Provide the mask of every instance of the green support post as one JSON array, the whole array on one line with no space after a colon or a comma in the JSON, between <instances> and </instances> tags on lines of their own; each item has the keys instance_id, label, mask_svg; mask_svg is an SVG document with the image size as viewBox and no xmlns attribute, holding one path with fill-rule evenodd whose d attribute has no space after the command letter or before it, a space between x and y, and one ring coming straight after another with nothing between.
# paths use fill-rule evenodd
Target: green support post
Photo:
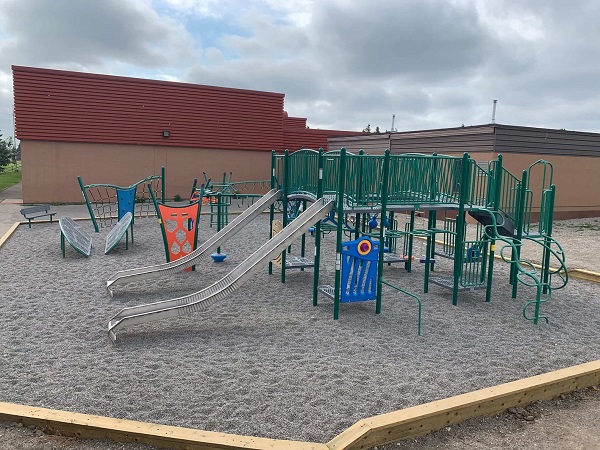
<instances>
[{"instance_id":1,"label":"green support post","mask_svg":"<svg viewBox=\"0 0 600 450\"><path fill-rule=\"evenodd\" d=\"M284 162L283 167L284 177L282 199L282 225L284 229L287 226L288 222L287 212L288 208L288 204L287 200L290 178L289 174L290 156L289 152L286 148L284 155ZM284 249L281 255L281 282L285 284L286 269L286 255L287 251Z\"/></svg>"},{"instance_id":2,"label":"green support post","mask_svg":"<svg viewBox=\"0 0 600 450\"><path fill-rule=\"evenodd\" d=\"M303 233L301 237L301 257L305 257L306 239L306 233ZM306 210L307 202L308 201L304 200L302 202L302 210L304 211ZM303 267L299 270L304 271L304 268Z\"/></svg>"},{"instance_id":3,"label":"green support post","mask_svg":"<svg viewBox=\"0 0 600 450\"><path fill-rule=\"evenodd\" d=\"M437 210L430 210L428 214L428 230L431 230L437 228ZM430 250L427 254L431 260L435 260L435 247L436 243L435 242L436 234L434 231L430 231L431 239L431 243ZM434 265L435 264L431 263L430 271L434 271Z\"/></svg>"},{"instance_id":4,"label":"green support post","mask_svg":"<svg viewBox=\"0 0 600 450\"><path fill-rule=\"evenodd\" d=\"M434 269L434 264L430 261L434 259L435 243L435 233L429 231L435 228L436 222L436 210L430 210L428 213L428 232L426 240L426 246L424 284L424 293L428 293L429 280L430 276L430 272Z\"/></svg>"},{"instance_id":5,"label":"green support post","mask_svg":"<svg viewBox=\"0 0 600 450\"><path fill-rule=\"evenodd\" d=\"M152 190L153 189L149 189L150 194L156 210L158 221L162 230L164 226L163 219L161 215L157 200ZM167 263L170 262L170 257L169 248L166 235L163 229L162 231L163 243Z\"/></svg>"},{"instance_id":6,"label":"green support post","mask_svg":"<svg viewBox=\"0 0 600 450\"><path fill-rule=\"evenodd\" d=\"M271 189L276 188L276 153L273 149L271 156L271 180L270 185ZM269 241L273 236L272 230L272 226L274 219L274 209L275 207L273 202L269 208ZM273 264L271 260L268 265L268 273L270 276L273 272Z\"/></svg>"},{"instance_id":7,"label":"green support post","mask_svg":"<svg viewBox=\"0 0 600 450\"><path fill-rule=\"evenodd\" d=\"M357 197L357 203L361 206L364 200L363 171L364 163L363 159L364 155L364 151L361 149L358 154L359 156L358 186ZM355 227L354 238L357 239L360 237L360 214L356 214L355 219Z\"/></svg>"},{"instance_id":8,"label":"green support post","mask_svg":"<svg viewBox=\"0 0 600 450\"><path fill-rule=\"evenodd\" d=\"M502 174L503 170L502 163L502 155L498 155L498 159L493 172L490 172L490 178L492 178L491 186L494 186L493 193L493 198L491 199L492 207L495 217L499 209L500 199L500 195L502 187ZM488 268L488 276L486 290L486 302L491 302L491 297L493 281L493 276L494 260L496 240L492 237L489 242L490 246Z\"/></svg>"},{"instance_id":9,"label":"green support post","mask_svg":"<svg viewBox=\"0 0 600 450\"><path fill-rule=\"evenodd\" d=\"M92 209L91 204L88 197L83 183L80 176L76 176L81 189L84 198L86 202L86 205L90 214L91 219L95 230L95 232L99 232L99 228Z\"/></svg>"},{"instance_id":10,"label":"green support post","mask_svg":"<svg viewBox=\"0 0 600 450\"><path fill-rule=\"evenodd\" d=\"M428 232L426 239L426 248L427 246L426 255L425 267L424 280L424 293L428 293L429 280L430 276L430 265L429 261L430 259L427 255L431 254L430 253L430 249L432 241L432 235Z\"/></svg>"},{"instance_id":11,"label":"green support post","mask_svg":"<svg viewBox=\"0 0 600 450\"><path fill-rule=\"evenodd\" d=\"M397 239L397 235L396 237L388 237L387 240L387 244L390 254L394 251L396 247L396 243L395 239ZM388 231L393 230L394 216L394 211L390 211L388 214ZM394 233L391 235L394 236Z\"/></svg>"},{"instance_id":12,"label":"green support post","mask_svg":"<svg viewBox=\"0 0 600 450\"><path fill-rule=\"evenodd\" d=\"M408 258L405 264L405 268L409 274L412 270L412 263L413 245L413 241L414 237L412 233L414 232L415 210L413 208L410 213L409 234L407 258Z\"/></svg>"},{"instance_id":13,"label":"green support post","mask_svg":"<svg viewBox=\"0 0 600 450\"><path fill-rule=\"evenodd\" d=\"M519 197L517 200L517 212L516 229L517 233L516 238L512 241L515 243L516 251L513 251L513 261L518 261L520 260L523 231L523 224L525 213L527 188L528 184L528 171L523 169L522 176L522 180L518 191ZM516 267L512 267L516 264L511 264L512 272L511 270L512 298L516 298L518 289L518 283Z\"/></svg>"},{"instance_id":14,"label":"green support post","mask_svg":"<svg viewBox=\"0 0 600 450\"><path fill-rule=\"evenodd\" d=\"M217 233L221 230L222 220L221 221L222 211L222 194L219 192L216 193L217 207ZM217 254L221 254L221 250L220 245L217 249Z\"/></svg>"},{"instance_id":15,"label":"green support post","mask_svg":"<svg viewBox=\"0 0 600 450\"><path fill-rule=\"evenodd\" d=\"M389 149L386 149L385 154L381 192L381 211L380 215L381 221L380 225L379 238L380 243L377 276L376 308L376 314L380 314L381 310L382 297L383 275L384 264L383 261L384 257L383 246L386 238L385 233L386 228L385 225L387 202L390 159L390 153Z\"/></svg>"},{"instance_id":16,"label":"green support post","mask_svg":"<svg viewBox=\"0 0 600 450\"><path fill-rule=\"evenodd\" d=\"M553 228L553 221L555 201L555 185L551 185L547 195L550 196L547 207L548 211L547 223L546 226L547 228L544 239L544 245L543 262L541 272L543 285L542 290L543 294L547 294L548 290L550 269L551 243L552 243L551 239ZM536 309L536 318L538 313ZM535 308L539 308L539 302L537 307Z\"/></svg>"},{"instance_id":17,"label":"green support post","mask_svg":"<svg viewBox=\"0 0 600 450\"><path fill-rule=\"evenodd\" d=\"M435 151L432 155L433 159L432 170L430 182L430 198L432 201L436 201L439 191L438 181L439 161L438 155ZM435 243L436 233L430 231L429 235L431 236L430 243L427 247L426 260L427 258L426 264L430 265L429 270L426 272L429 277L429 272L434 270L434 264L428 261L435 259ZM437 210L433 209L428 212L428 231L437 228L436 218L437 220Z\"/></svg>"},{"instance_id":18,"label":"green support post","mask_svg":"<svg viewBox=\"0 0 600 450\"><path fill-rule=\"evenodd\" d=\"M469 181L470 183L469 169L470 157L468 153L465 153L462 158L461 173L461 181L458 213L456 221L456 236L455 245L453 278L454 276L452 305L456 306L458 302L458 293L459 285L462 275L462 269L464 254L465 211L465 207L469 190Z\"/></svg>"},{"instance_id":19,"label":"green support post","mask_svg":"<svg viewBox=\"0 0 600 450\"><path fill-rule=\"evenodd\" d=\"M318 287L319 279L320 257L321 231L321 221L319 220L315 226L315 249L313 275L313 306L317 306L318 302ZM324 150L321 148L319 149L318 164L317 198L317 201L321 201L323 194L323 156Z\"/></svg>"},{"instance_id":20,"label":"green support post","mask_svg":"<svg viewBox=\"0 0 600 450\"><path fill-rule=\"evenodd\" d=\"M341 288L341 253L343 229L342 228L342 220L344 209L344 196L345 186L346 164L346 148L340 149L339 162L338 183L337 200L337 220L335 272L334 305L334 320L338 319L339 315Z\"/></svg>"}]
</instances>

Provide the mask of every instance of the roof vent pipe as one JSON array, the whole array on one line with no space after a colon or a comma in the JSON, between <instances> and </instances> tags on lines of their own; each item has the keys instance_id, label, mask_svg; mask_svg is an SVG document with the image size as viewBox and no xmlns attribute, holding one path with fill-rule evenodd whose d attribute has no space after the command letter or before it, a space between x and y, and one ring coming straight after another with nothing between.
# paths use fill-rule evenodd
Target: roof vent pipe
<instances>
[{"instance_id":1,"label":"roof vent pipe","mask_svg":"<svg viewBox=\"0 0 600 450\"><path fill-rule=\"evenodd\" d=\"M493 107L491 123L495 123L496 109L497 103L497 99L493 100Z\"/></svg>"}]
</instances>

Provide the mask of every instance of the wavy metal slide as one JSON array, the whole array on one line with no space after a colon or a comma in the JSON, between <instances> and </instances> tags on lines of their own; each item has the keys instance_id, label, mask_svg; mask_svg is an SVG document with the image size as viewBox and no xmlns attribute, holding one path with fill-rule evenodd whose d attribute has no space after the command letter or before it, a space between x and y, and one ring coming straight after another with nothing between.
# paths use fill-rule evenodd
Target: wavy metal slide
<instances>
[{"instance_id":1,"label":"wavy metal slide","mask_svg":"<svg viewBox=\"0 0 600 450\"><path fill-rule=\"evenodd\" d=\"M116 339L116 331L123 326L132 325L186 315L203 310L217 301L227 297L265 266L278 254L308 230L315 223L327 216L334 208L334 201L318 200L280 232L264 244L226 276L210 286L196 293L174 299L132 307L124 308L109 321L108 328L109 336L114 343Z\"/></svg>"},{"instance_id":2,"label":"wavy metal slide","mask_svg":"<svg viewBox=\"0 0 600 450\"><path fill-rule=\"evenodd\" d=\"M235 235L250 222L264 211L268 207L281 198L281 191L274 189L266 194L232 221L224 228L207 240L198 248L184 257L174 261L157 265L131 269L120 271L111 276L107 281L107 290L112 298L113 292L112 288L116 285L128 283L137 280L153 278L181 271L198 263L199 259L212 252Z\"/></svg>"}]
</instances>

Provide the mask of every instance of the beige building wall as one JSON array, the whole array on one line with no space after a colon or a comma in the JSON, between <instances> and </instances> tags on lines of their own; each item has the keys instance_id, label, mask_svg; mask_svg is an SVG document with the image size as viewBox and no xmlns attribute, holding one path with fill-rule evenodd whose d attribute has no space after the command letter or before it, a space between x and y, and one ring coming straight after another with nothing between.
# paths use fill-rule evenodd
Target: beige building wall
<instances>
[{"instance_id":1,"label":"beige building wall","mask_svg":"<svg viewBox=\"0 0 600 450\"><path fill-rule=\"evenodd\" d=\"M84 201L77 182L77 175L81 176L85 184L102 183L128 186L150 175L159 174L162 166L166 168L166 188L167 198L171 199L177 194L184 198L189 195L195 177L201 182L205 179L201 173L205 172L215 181L220 181L224 172L233 171L233 181L270 179L270 152L199 149L176 147L65 143L34 141L21 141L22 155L23 197L24 203L80 203ZM520 179L523 170L540 159L545 159L554 165L553 183L557 186L555 215L557 219L564 218L600 216L600 185L597 175L600 171L600 158L590 157L512 153L503 153L504 167ZM533 171L530 186L534 193L533 210L539 211L542 168L538 167ZM476 161L488 161L496 158L497 154L486 152L470 154ZM446 153L460 158L462 153Z\"/></svg>"},{"instance_id":2,"label":"beige building wall","mask_svg":"<svg viewBox=\"0 0 600 450\"><path fill-rule=\"evenodd\" d=\"M556 186L555 215L557 219L600 216L600 184L597 177L600 172L600 158L594 157L582 157L576 156L503 153L503 166L520 179L523 171L527 169L530 165L541 159L550 162L554 169L553 182ZM540 199L540 191L542 186L543 166L537 166L532 170L529 184L534 194L533 206L535 211L539 211Z\"/></svg>"},{"instance_id":3,"label":"beige building wall","mask_svg":"<svg viewBox=\"0 0 600 450\"><path fill-rule=\"evenodd\" d=\"M129 186L151 175L160 174L163 165L166 171L166 197L171 199L177 194L184 198L189 196L195 178L203 182L203 171L215 181L220 181L224 172L233 172L233 181L258 180L270 179L271 152L202 149L140 145L141 146L80 143L67 143L23 140L21 144L22 160L23 198L24 203L84 203L83 197L77 181L77 175L81 176L85 184L102 183Z\"/></svg>"}]
</instances>

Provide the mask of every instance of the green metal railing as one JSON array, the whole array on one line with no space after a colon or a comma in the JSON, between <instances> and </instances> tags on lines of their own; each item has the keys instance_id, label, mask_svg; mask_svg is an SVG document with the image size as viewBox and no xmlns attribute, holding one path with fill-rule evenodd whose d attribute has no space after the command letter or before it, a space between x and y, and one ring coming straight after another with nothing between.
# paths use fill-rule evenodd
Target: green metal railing
<instances>
[{"instance_id":1,"label":"green metal railing","mask_svg":"<svg viewBox=\"0 0 600 450\"><path fill-rule=\"evenodd\" d=\"M461 274L460 279L460 285L466 288L483 286L486 282L487 245L485 241L463 241L463 250L464 254Z\"/></svg>"},{"instance_id":2,"label":"green metal railing","mask_svg":"<svg viewBox=\"0 0 600 450\"><path fill-rule=\"evenodd\" d=\"M492 161L490 165L494 170L495 175L500 177L500 191L498 197L497 209L514 222L516 222L518 214L518 200L521 182L521 181L503 167L500 167L500 173L497 171L498 161Z\"/></svg>"},{"instance_id":3,"label":"green metal railing","mask_svg":"<svg viewBox=\"0 0 600 450\"><path fill-rule=\"evenodd\" d=\"M387 286L412 298L416 300L418 305L418 312L417 321L418 335L421 336L421 313L422 307L420 298L416 295L409 292L384 280L381 280L382 284Z\"/></svg>"},{"instance_id":4,"label":"green metal railing","mask_svg":"<svg viewBox=\"0 0 600 450\"><path fill-rule=\"evenodd\" d=\"M389 207L414 204L448 204L458 202L462 175L462 158L443 155L400 154L389 156L390 172L387 182L388 197L387 202ZM344 189L344 204L346 208L375 208L381 205L382 199L384 156L376 155L355 154L347 152ZM300 150L289 154L289 178L286 182L288 193L297 193L315 196L318 172L317 165L318 153L313 150ZM323 154L323 187L325 195L337 195L339 190L340 166L340 151L331 151ZM478 180L472 184L470 197L479 204L480 200L488 201L489 182L489 174L474 163L472 177ZM284 183L284 155L276 155L275 160L274 176L280 186Z\"/></svg>"},{"instance_id":5,"label":"green metal railing","mask_svg":"<svg viewBox=\"0 0 600 450\"><path fill-rule=\"evenodd\" d=\"M379 212L381 221L388 211L400 206L407 206L411 211L411 224L415 210L423 206L441 206L456 210L456 219L447 219L443 231L435 228L435 208L431 208L427 233L429 242L435 233L443 233L444 241L441 251L454 259L453 305L460 287L488 286L486 301L490 300L492 283L493 259L496 239L505 243L503 249L511 249L510 257L502 256L511 266L511 281L514 297L518 283L535 286L541 294L536 297L535 323L539 317L539 305L543 300L542 294L551 296L551 275L562 277L561 272L549 269L549 258L557 259L564 268L562 249L551 238L554 204L554 186L547 183L552 177L552 167L543 161L534 164L518 178L503 167L501 155L486 168L481 166L466 153L461 158L444 155L400 154L370 155L349 153L344 150L324 153L305 149L283 155L273 155L273 184L283 189L284 205L288 197L299 193L316 199L323 195L336 200L338 254L341 243L343 217L350 209L355 211L356 234L361 221L359 213ZM521 259L522 237L527 234L531 215L533 194L529 188L529 172L539 164L544 168L540 211L539 232L542 238L538 241L544 248L544 263L540 273L533 272L531 264ZM387 230L380 226L380 240L385 243L392 239L404 238L404 252L411 253L413 230L401 232L396 229ZM466 237L466 213L474 211L479 215L488 213L491 219L480 222L491 224L479 228L476 237ZM504 225L503 234L512 227L504 221L513 221L515 234L508 237L499 234L499 228ZM340 313L338 301L334 300L334 318ZM428 242L428 254L433 257L434 246ZM379 292L376 312L380 311L381 303ZM336 276L336 293L340 286Z\"/></svg>"},{"instance_id":6,"label":"green metal railing","mask_svg":"<svg viewBox=\"0 0 600 450\"><path fill-rule=\"evenodd\" d=\"M461 166L461 158L439 155L403 154L399 155L391 155L390 162L389 196L388 201L389 206L409 204L413 203L422 204L435 204L452 203L457 201L460 186Z\"/></svg>"},{"instance_id":7,"label":"green metal railing","mask_svg":"<svg viewBox=\"0 0 600 450\"><path fill-rule=\"evenodd\" d=\"M287 185L288 193L293 193L306 194L316 198L318 178L319 169L318 171L319 151L304 149L306 150L299 150L290 154L288 159L290 179Z\"/></svg>"},{"instance_id":8,"label":"green metal railing","mask_svg":"<svg viewBox=\"0 0 600 450\"><path fill-rule=\"evenodd\" d=\"M492 206L493 200L493 187L494 185L493 180L488 171L484 170L476 161L471 159L470 162L470 178L468 198L468 204L476 206L488 207Z\"/></svg>"}]
</instances>

